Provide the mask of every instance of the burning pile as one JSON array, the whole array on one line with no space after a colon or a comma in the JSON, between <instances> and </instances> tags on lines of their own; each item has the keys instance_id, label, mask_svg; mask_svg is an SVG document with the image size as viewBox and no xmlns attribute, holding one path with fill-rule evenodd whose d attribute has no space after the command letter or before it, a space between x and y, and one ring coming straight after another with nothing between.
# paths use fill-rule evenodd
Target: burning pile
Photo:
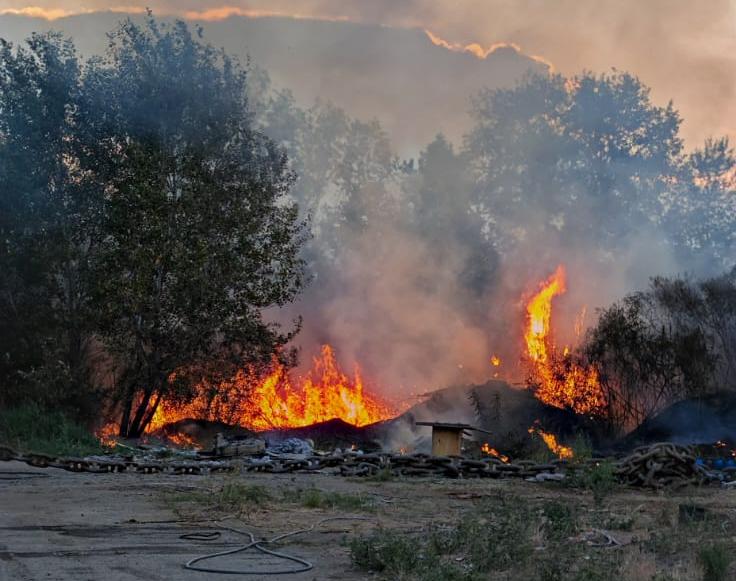
<instances>
[{"instance_id":1,"label":"burning pile","mask_svg":"<svg viewBox=\"0 0 736 581\"><path fill-rule=\"evenodd\" d=\"M198 395L190 402L185 404L165 401L160 404L146 432L153 433L166 425L187 418L192 418L222 421L257 431L279 428L301 427L337 418L356 426L363 426L393 417L396 412L392 407L365 390L364 383L357 365L352 378L343 373L336 360L334 350L328 345L323 345L320 357L314 358L312 370L304 377L293 379L281 363L274 361L269 372L264 376L258 376L251 370L242 370L227 386L219 386L217 392L226 396L212 396L205 386L201 386Z\"/></svg>"},{"instance_id":2,"label":"burning pile","mask_svg":"<svg viewBox=\"0 0 736 581\"><path fill-rule=\"evenodd\" d=\"M561 408L568 408L580 414L597 415L603 410L605 403L597 372L594 368L582 366L575 361L570 350L566 347L561 355L556 351L551 335L551 319L552 299L566 291L564 266L560 265L552 276L542 284L540 289L527 304L527 329L524 335L528 358L532 366L531 382L535 384L537 397L546 404Z\"/></svg>"}]
</instances>

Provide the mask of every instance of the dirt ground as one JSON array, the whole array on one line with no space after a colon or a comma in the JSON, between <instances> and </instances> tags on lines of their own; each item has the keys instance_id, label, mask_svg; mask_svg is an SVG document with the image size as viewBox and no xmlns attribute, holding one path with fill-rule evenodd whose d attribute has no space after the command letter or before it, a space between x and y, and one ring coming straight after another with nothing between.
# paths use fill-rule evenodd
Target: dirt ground
<instances>
[{"instance_id":1,"label":"dirt ground","mask_svg":"<svg viewBox=\"0 0 736 581\"><path fill-rule=\"evenodd\" d=\"M617 552L620 570L609 579L703 579L697 556L699 543L714 532L727 544L736 541L736 492L716 488L694 489L675 494L625 490L613 493L603 504L594 503L591 493L559 486L507 480L392 479L387 481L350 479L321 474L182 476L120 474L104 475L71 473L53 469L36 469L17 462L0 463L0 581L51 580L68 581L197 580L240 578L185 570L182 564L194 557L245 544L246 538L221 527L250 531L259 539L316 525L311 532L286 539L274 549L303 558L314 565L313 570L300 574L250 575L251 579L329 580L376 579L378 574L361 571L351 565L349 539L388 529L409 535L420 535L427 530L453 526L473 512L475 506L510 494L514 501L543 506L545 502L562 500L586 514L584 521L606 524L617 545L605 550ZM266 572L300 565L250 550L207 563L216 568L233 568ZM694 506L718 517L707 522L714 530L676 527L679 505ZM679 530L677 542L663 551L648 549L659 527ZM325 498L341 498L340 507L300 501L290 491L316 490ZM258 493L223 504L222 489L232 483ZM213 540L180 538L190 533L221 533ZM567 542L586 544L580 530ZM544 554L542 534L532 560ZM488 577L495 579L521 578L508 574ZM337 516L357 519L319 522ZM361 500L351 506L350 498Z\"/></svg>"}]
</instances>

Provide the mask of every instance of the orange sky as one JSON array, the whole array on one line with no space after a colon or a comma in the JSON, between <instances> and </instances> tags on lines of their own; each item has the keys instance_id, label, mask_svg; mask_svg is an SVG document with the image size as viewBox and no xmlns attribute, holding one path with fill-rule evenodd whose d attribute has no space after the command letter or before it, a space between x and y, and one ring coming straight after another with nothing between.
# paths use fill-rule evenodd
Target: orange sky
<instances>
[{"instance_id":1,"label":"orange sky","mask_svg":"<svg viewBox=\"0 0 736 581\"><path fill-rule=\"evenodd\" d=\"M663 103L672 98L685 119L683 128L688 147L696 145L708 136L727 134L736 138L736 0L709 0L705 3L686 0L367 0L204 0L0 0L0 13L18 13L54 19L73 14L102 10L121 12L142 12L147 5L160 15L173 14L191 19L220 19L235 15L281 15L374 23L389 26L422 28L429 31L449 49L466 49L480 56L499 43L515 44L526 54L550 63L563 74L572 74L585 69L601 72L615 68L635 73L652 88L654 100Z\"/></svg>"}]
</instances>

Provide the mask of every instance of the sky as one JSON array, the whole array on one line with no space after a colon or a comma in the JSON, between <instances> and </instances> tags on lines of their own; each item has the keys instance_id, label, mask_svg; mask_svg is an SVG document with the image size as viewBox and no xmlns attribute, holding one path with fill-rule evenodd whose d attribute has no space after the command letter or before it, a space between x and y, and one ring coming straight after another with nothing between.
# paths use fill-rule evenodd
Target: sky
<instances>
[{"instance_id":1,"label":"sky","mask_svg":"<svg viewBox=\"0 0 736 581\"><path fill-rule=\"evenodd\" d=\"M651 88L654 100L663 104L672 99L684 118L683 130L688 148L696 146L708 137L726 134L736 139L736 0L501 0L144 0L0 0L0 13L17 13L54 19L69 15L95 11L142 12L147 5L158 15L176 15L192 20L218 20L234 15L276 15L377 24L389 27L418 28L427 30L448 50L466 50L480 57L499 43L514 44L525 54L550 64L555 70L568 75L587 70L604 73L614 68L635 73Z\"/></svg>"}]
</instances>

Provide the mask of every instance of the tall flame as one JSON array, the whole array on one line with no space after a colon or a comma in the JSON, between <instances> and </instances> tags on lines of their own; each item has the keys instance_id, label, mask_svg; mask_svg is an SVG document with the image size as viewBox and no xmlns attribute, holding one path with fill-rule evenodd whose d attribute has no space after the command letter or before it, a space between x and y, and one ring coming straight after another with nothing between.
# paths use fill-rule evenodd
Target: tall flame
<instances>
[{"instance_id":1,"label":"tall flame","mask_svg":"<svg viewBox=\"0 0 736 581\"><path fill-rule=\"evenodd\" d=\"M541 290L527 303L527 329L524 335L527 347L527 352L530 359L539 366L544 366L549 362L551 309L552 299L556 296L562 294L566 291L565 284L565 268L560 264L552 276L543 284Z\"/></svg>"},{"instance_id":2,"label":"tall flame","mask_svg":"<svg viewBox=\"0 0 736 581\"><path fill-rule=\"evenodd\" d=\"M554 297L563 294L566 290L566 275L564 267L560 264L552 276L542 283L540 290L531 298L527 305L527 324L524 336L526 344L528 358L533 367L533 378L538 384L536 395L542 402L561 408L569 408L580 414L593 415L602 412L605 403L596 368L582 366L574 361L570 349L566 346L561 357L555 350L551 335L552 301Z\"/></svg>"},{"instance_id":3,"label":"tall flame","mask_svg":"<svg viewBox=\"0 0 736 581\"><path fill-rule=\"evenodd\" d=\"M147 430L150 434L169 423L188 418L215 420L236 424L256 431L277 428L301 427L337 418L354 425L361 426L393 417L396 410L364 390L364 383L357 365L352 379L345 375L340 369L331 346L323 345L320 357L314 358L312 370L304 377L292 380L284 366L277 361L273 362L270 372L260 377L251 369L242 370L227 386L220 386L219 391L226 394L224 403L212 396L205 386L200 386L198 395L190 402L186 404L164 401L159 406Z\"/></svg>"}]
</instances>

